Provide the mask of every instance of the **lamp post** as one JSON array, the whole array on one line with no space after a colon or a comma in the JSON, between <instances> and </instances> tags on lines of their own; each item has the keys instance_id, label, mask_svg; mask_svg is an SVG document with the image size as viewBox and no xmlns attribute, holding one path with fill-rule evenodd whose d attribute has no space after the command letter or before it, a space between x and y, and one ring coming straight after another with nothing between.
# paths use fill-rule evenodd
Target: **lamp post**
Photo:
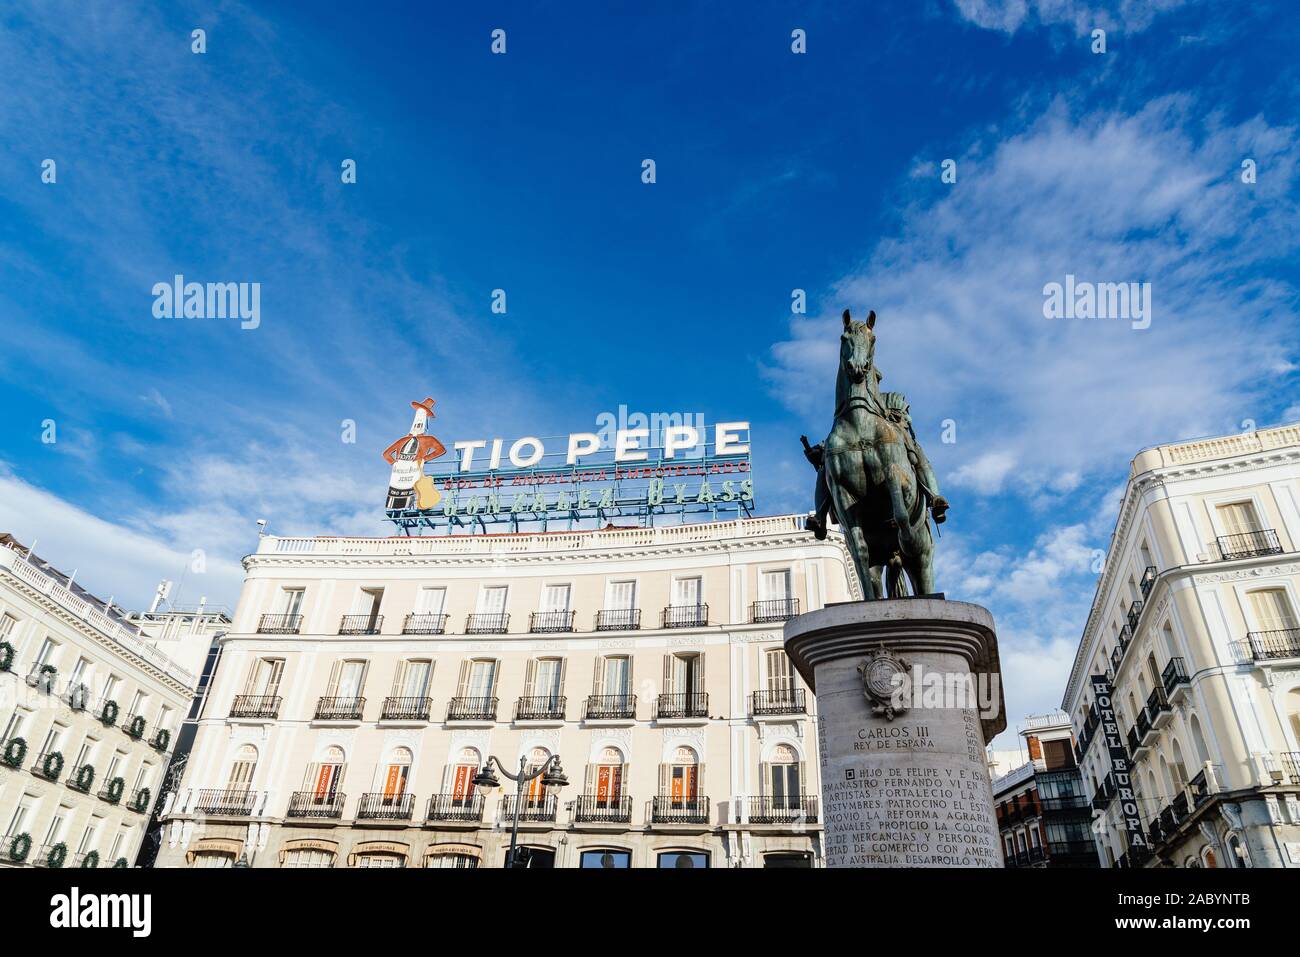
<instances>
[{"instance_id":1,"label":"lamp post","mask_svg":"<svg viewBox=\"0 0 1300 957\"><path fill-rule=\"evenodd\" d=\"M562 769L558 755L551 755L538 767L531 771L527 770L527 758L520 756L518 773L511 773L496 756L489 756L473 780L475 787L488 791L500 786L500 782L491 769L494 764L503 775L516 783L516 799L513 817L510 848L507 860L511 870L519 866L519 849L517 845L518 830L523 800L524 785L540 776L544 787L567 787L568 780Z\"/></svg>"}]
</instances>

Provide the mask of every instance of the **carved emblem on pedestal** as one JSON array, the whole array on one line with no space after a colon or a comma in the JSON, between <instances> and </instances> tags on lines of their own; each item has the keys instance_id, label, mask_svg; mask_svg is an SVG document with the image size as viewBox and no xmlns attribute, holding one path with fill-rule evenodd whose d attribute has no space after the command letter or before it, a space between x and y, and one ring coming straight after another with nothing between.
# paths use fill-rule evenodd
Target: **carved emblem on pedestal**
<instances>
[{"instance_id":1,"label":"carved emblem on pedestal","mask_svg":"<svg viewBox=\"0 0 1300 957\"><path fill-rule=\"evenodd\" d=\"M882 646L865 660L857 669L862 678L864 695L874 715L882 715L891 722L896 715L907 710L902 691L906 684L906 676L911 664L904 658L894 654Z\"/></svg>"}]
</instances>

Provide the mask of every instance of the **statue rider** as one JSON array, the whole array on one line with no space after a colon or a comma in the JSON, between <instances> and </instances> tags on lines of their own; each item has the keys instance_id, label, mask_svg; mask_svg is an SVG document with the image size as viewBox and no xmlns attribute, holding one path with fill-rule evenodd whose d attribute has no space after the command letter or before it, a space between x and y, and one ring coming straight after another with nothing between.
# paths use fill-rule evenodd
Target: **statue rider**
<instances>
[{"instance_id":1,"label":"statue rider","mask_svg":"<svg viewBox=\"0 0 1300 957\"><path fill-rule=\"evenodd\" d=\"M908 403L902 392L882 392L887 418L901 426L908 455L923 493L928 501L935 524L945 522L949 503L940 493L936 475L915 434ZM818 540L826 538L828 518L838 522L838 517L833 516L833 507L826 479L824 457L824 442L810 446L806 436L801 436L805 456L817 471L815 491L815 515L806 519L805 527L813 532Z\"/></svg>"}]
</instances>

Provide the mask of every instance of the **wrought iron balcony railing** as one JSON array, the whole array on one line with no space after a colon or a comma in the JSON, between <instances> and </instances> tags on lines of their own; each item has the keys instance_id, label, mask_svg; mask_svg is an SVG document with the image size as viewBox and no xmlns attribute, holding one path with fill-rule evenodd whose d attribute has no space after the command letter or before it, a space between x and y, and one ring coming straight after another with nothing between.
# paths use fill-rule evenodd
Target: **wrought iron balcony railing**
<instances>
[{"instance_id":1,"label":"wrought iron balcony railing","mask_svg":"<svg viewBox=\"0 0 1300 957\"><path fill-rule=\"evenodd\" d=\"M1272 529L1261 530L1216 537L1216 543L1223 561L1282 553L1282 548L1276 531Z\"/></svg>"},{"instance_id":2,"label":"wrought iron balcony railing","mask_svg":"<svg viewBox=\"0 0 1300 957\"><path fill-rule=\"evenodd\" d=\"M481 821L484 807L484 798L482 793L476 790L471 793L458 795L450 793L432 795L429 800L426 812L426 820L431 822L444 821L477 822Z\"/></svg>"},{"instance_id":3,"label":"wrought iron balcony railing","mask_svg":"<svg viewBox=\"0 0 1300 957\"><path fill-rule=\"evenodd\" d=\"M302 614L264 614L260 616L257 632L264 634L297 634L301 626Z\"/></svg>"},{"instance_id":4,"label":"wrought iron balcony railing","mask_svg":"<svg viewBox=\"0 0 1300 957\"><path fill-rule=\"evenodd\" d=\"M1145 603L1141 600L1137 600L1132 602L1126 616L1130 630L1135 633Z\"/></svg>"},{"instance_id":5,"label":"wrought iron balcony railing","mask_svg":"<svg viewBox=\"0 0 1300 957\"><path fill-rule=\"evenodd\" d=\"M494 697L476 697L458 696L450 699L447 715L447 721L467 720L494 721L496 717L498 699Z\"/></svg>"},{"instance_id":6,"label":"wrought iron balcony railing","mask_svg":"<svg viewBox=\"0 0 1300 957\"><path fill-rule=\"evenodd\" d=\"M1113 772L1109 772L1102 779L1092 799L1092 806L1094 810L1105 810L1113 801L1117 793L1114 783Z\"/></svg>"},{"instance_id":7,"label":"wrought iron balcony railing","mask_svg":"<svg viewBox=\"0 0 1300 957\"><path fill-rule=\"evenodd\" d=\"M1129 755L1131 757L1135 755L1142 745L1142 737L1136 724L1129 728L1126 735ZM1139 714L1139 719L1145 717L1145 711Z\"/></svg>"},{"instance_id":8,"label":"wrought iron balcony railing","mask_svg":"<svg viewBox=\"0 0 1300 957\"><path fill-rule=\"evenodd\" d=\"M1169 660L1162 672L1162 681L1167 694L1172 694L1177 685L1191 683L1185 664L1185 660L1180 656L1175 656Z\"/></svg>"},{"instance_id":9,"label":"wrought iron balcony railing","mask_svg":"<svg viewBox=\"0 0 1300 957\"><path fill-rule=\"evenodd\" d=\"M1161 713L1171 711L1171 706L1163 686L1155 686L1147 698L1146 709L1150 721L1154 724Z\"/></svg>"},{"instance_id":10,"label":"wrought iron balcony railing","mask_svg":"<svg viewBox=\"0 0 1300 957\"><path fill-rule=\"evenodd\" d=\"M661 795L653 798L651 802L650 817L652 823L688 824L707 824L709 820L709 797L693 797L665 796Z\"/></svg>"},{"instance_id":11,"label":"wrought iron balcony railing","mask_svg":"<svg viewBox=\"0 0 1300 957\"><path fill-rule=\"evenodd\" d=\"M1300 785L1300 752L1280 752L1278 756L1278 762L1285 781L1292 785Z\"/></svg>"},{"instance_id":12,"label":"wrought iron balcony railing","mask_svg":"<svg viewBox=\"0 0 1300 957\"><path fill-rule=\"evenodd\" d=\"M1157 569L1155 565L1146 567L1139 583L1139 588L1144 600L1148 598L1153 587L1158 574Z\"/></svg>"},{"instance_id":13,"label":"wrought iron balcony railing","mask_svg":"<svg viewBox=\"0 0 1300 957\"><path fill-rule=\"evenodd\" d=\"M380 633L383 621L383 615L367 614L350 614L342 616L338 634L343 635L374 635Z\"/></svg>"},{"instance_id":14,"label":"wrought iron balcony railing","mask_svg":"<svg viewBox=\"0 0 1300 957\"><path fill-rule=\"evenodd\" d=\"M566 610L559 611L535 612L530 613L529 632L534 633L547 633L568 632L573 630L575 612Z\"/></svg>"},{"instance_id":15,"label":"wrought iron balcony railing","mask_svg":"<svg viewBox=\"0 0 1300 957\"><path fill-rule=\"evenodd\" d=\"M396 793L376 792L363 793L356 813L357 819L374 820L391 820L395 821L410 820L413 812L415 797L411 792Z\"/></svg>"},{"instance_id":16,"label":"wrought iron balcony railing","mask_svg":"<svg viewBox=\"0 0 1300 957\"><path fill-rule=\"evenodd\" d=\"M635 630L640 629L641 611L638 607L629 609L605 609L597 611L595 631Z\"/></svg>"},{"instance_id":17,"label":"wrought iron balcony railing","mask_svg":"<svg viewBox=\"0 0 1300 957\"><path fill-rule=\"evenodd\" d=\"M202 789L198 793L193 813L209 816L238 817L251 816L259 793L245 789Z\"/></svg>"},{"instance_id":18,"label":"wrought iron balcony railing","mask_svg":"<svg viewBox=\"0 0 1300 957\"><path fill-rule=\"evenodd\" d=\"M628 796L606 796L586 794L578 797L574 806L573 820L577 823L630 823L631 817L632 799Z\"/></svg>"},{"instance_id":19,"label":"wrought iron balcony railing","mask_svg":"<svg viewBox=\"0 0 1300 957\"><path fill-rule=\"evenodd\" d=\"M403 627L403 634L444 634L447 620L449 616L445 614L429 614L411 613L406 616Z\"/></svg>"},{"instance_id":20,"label":"wrought iron balcony railing","mask_svg":"<svg viewBox=\"0 0 1300 957\"><path fill-rule=\"evenodd\" d=\"M1248 632L1247 641L1251 654L1256 661L1300 657L1300 627L1264 631Z\"/></svg>"},{"instance_id":21,"label":"wrought iron balcony railing","mask_svg":"<svg viewBox=\"0 0 1300 957\"><path fill-rule=\"evenodd\" d=\"M362 697L321 697L318 701L315 713L315 720L322 721L358 721L362 720L366 698Z\"/></svg>"},{"instance_id":22,"label":"wrought iron balcony railing","mask_svg":"<svg viewBox=\"0 0 1300 957\"><path fill-rule=\"evenodd\" d=\"M818 799L813 795L786 795L754 797L749 798L748 819L750 823L765 824L815 824L818 820Z\"/></svg>"},{"instance_id":23,"label":"wrought iron balcony railing","mask_svg":"<svg viewBox=\"0 0 1300 957\"><path fill-rule=\"evenodd\" d=\"M617 694L615 695L593 695L586 698L585 717L590 720L625 719L635 719L636 695L632 694Z\"/></svg>"},{"instance_id":24,"label":"wrought iron balcony railing","mask_svg":"<svg viewBox=\"0 0 1300 957\"><path fill-rule=\"evenodd\" d=\"M334 793L311 791L298 791L291 794L286 816L290 819L341 819L347 796L339 791Z\"/></svg>"},{"instance_id":25,"label":"wrought iron balcony railing","mask_svg":"<svg viewBox=\"0 0 1300 957\"><path fill-rule=\"evenodd\" d=\"M523 795L518 819L522 822L555 822L559 802L555 793L533 795ZM520 800L520 795L507 795L501 805L501 821L507 823L513 821L516 807Z\"/></svg>"},{"instance_id":26,"label":"wrought iron balcony railing","mask_svg":"<svg viewBox=\"0 0 1300 957\"><path fill-rule=\"evenodd\" d=\"M563 720L566 712L566 696L525 696L517 699L515 709L515 721L542 720Z\"/></svg>"},{"instance_id":27,"label":"wrought iron balcony railing","mask_svg":"<svg viewBox=\"0 0 1300 957\"><path fill-rule=\"evenodd\" d=\"M693 718L708 717L708 694L704 692L694 692L690 693L671 693L658 695L656 703L656 717L660 719Z\"/></svg>"},{"instance_id":28,"label":"wrought iron balcony railing","mask_svg":"<svg viewBox=\"0 0 1300 957\"><path fill-rule=\"evenodd\" d=\"M1043 812L1065 812L1089 808L1090 801L1084 794L1066 794L1040 798L1040 806Z\"/></svg>"},{"instance_id":29,"label":"wrought iron balcony railing","mask_svg":"<svg viewBox=\"0 0 1300 957\"><path fill-rule=\"evenodd\" d=\"M381 713L381 720L398 721L428 721L430 717L432 699L428 697L387 697L384 701Z\"/></svg>"},{"instance_id":30,"label":"wrought iron balcony railing","mask_svg":"<svg viewBox=\"0 0 1300 957\"><path fill-rule=\"evenodd\" d=\"M266 719L276 719L283 699L279 696L249 695L237 695L233 700L229 717L235 718Z\"/></svg>"},{"instance_id":31,"label":"wrought iron balcony railing","mask_svg":"<svg viewBox=\"0 0 1300 957\"><path fill-rule=\"evenodd\" d=\"M694 605L673 605L665 607L662 611L661 620L661 626L666 629L674 628L702 627L708 625L708 604L696 604Z\"/></svg>"},{"instance_id":32,"label":"wrought iron balcony railing","mask_svg":"<svg viewBox=\"0 0 1300 957\"><path fill-rule=\"evenodd\" d=\"M751 604L751 620L755 623L764 623L785 621L798 615L800 602L799 598L785 598L756 601Z\"/></svg>"},{"instance_id":33,"label":"wrought iron balcony railing","mask_svg":"<svg viewBox=\"0 0 1300 957\"><path fill-rule=\"evenodd\" d=\"M805 689L792 687L751 692L751 715L771 715L806 713Z\"/></svg>"},{"instance_id":34,"label":"wrought iron balcony railing","mask_svg":"<svg viewBox=\"0 0 1300 957\"><path fill-rule=\"evenodd\" d=\"M510 615L506 613L472 613L467 616L466 634L500 634L507 633Z\"/></svg>"}]
</instances>

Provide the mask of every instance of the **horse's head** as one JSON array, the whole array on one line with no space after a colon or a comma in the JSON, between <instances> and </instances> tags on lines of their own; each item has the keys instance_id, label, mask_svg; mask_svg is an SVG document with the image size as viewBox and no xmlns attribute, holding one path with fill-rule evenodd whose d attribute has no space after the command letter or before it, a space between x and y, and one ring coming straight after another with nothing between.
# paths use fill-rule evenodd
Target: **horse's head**
<instances>
[{"instance_id":1,"label":"horse's head","mask_svg":"<svg viewBox=\"0 0 1300 957\"><path fill-rule=\"evenodd\" d=\"M866 322L852 321L848 308L843 311L843 330L841 338L840 364L853 382L863 382L873 370L874 360L875 337L873 330L876 318L874 311L870 312Z\"/></svg>"}]
</instances>

